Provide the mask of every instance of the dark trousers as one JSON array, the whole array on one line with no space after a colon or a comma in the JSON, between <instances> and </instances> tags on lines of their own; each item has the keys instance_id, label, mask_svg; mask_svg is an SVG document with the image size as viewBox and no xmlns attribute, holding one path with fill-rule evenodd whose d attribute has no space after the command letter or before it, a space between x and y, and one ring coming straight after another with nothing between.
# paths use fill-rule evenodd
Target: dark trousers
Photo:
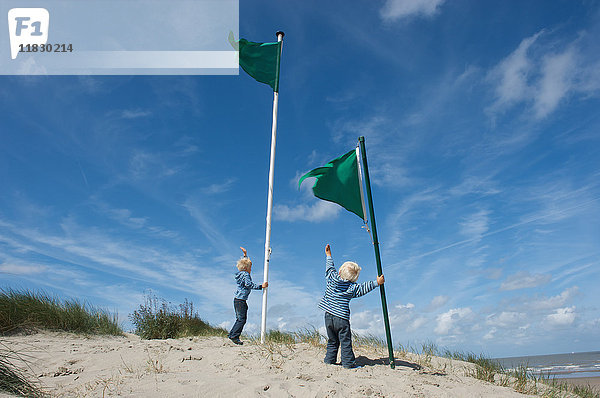
<instances>
[{"instance_id":1,"label":"dark trousers","mask_svg":"<svg viewBox=\"0 0 600 398\"><path fill-rule=\"evenodd\" d=\"M233 326L228 335L229 339L238 339L242 332L244 326L247 320L247 316L248 306L246 300L242 300L240 299L234 298L234 308L236 316L236 320Z\"/></svg>"},{"instance_id":2,"label":"dark trousers","mask_svg":"<svg viewBox=\"0 0 600 398\"><path fill-rule=\"evenodd\" d=\"M341 362L344 367L351 367L355 365L355 358L352 347L352 339L350 323L349 321L325 312L325 326L328 338L326 355L324 361L325 363L334 364L337 360L338 349L341 345Z\"/></svg>"}]
</instances>

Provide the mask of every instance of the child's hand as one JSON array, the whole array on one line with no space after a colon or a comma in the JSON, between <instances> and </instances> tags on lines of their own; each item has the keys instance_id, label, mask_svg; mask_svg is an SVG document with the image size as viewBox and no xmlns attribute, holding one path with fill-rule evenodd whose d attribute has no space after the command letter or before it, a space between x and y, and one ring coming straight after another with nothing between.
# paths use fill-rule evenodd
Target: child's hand
<instances>
[{"instance_id":1,"label":"child's hand","mask_svg":"<svg viewBox=\"0 0 600 398\"><path fill-rule=\"evenodd\" d=\"M244 257L247 257L247 252L245 248L244 247L240 247L241 250L243 251Z\"/></svg>"},{"instance_id":2,"label":"child's hand","mask_svg":"<svg viewBox=\"0 0 600 398\"><path fill-rule=\"evenodd\" d=\"M377 281L378 285L383 285L385 281L385 279L383 275L381 275L377 277Z\"/></svg>"},{"instance_id":3,"label":"child's hand","mask_svg":"<svg viewBox=\"0 0 600 398\"><path fill-rule=\"evenodd\" d=\"M331 257L331 251L330 246L328 243L325 248L325 251L326 255Z\"/></svg>"},{"instance_id":4,"label":"child's hand","mask_svg":"<svg viewBox=\"0 0 600 398\"><path fill-rule=\"evenodd\" d=\"M264 282L261 286L263 287L261 288L265 288L268 287L268 282Z\"/></svg>"}]
</instances>

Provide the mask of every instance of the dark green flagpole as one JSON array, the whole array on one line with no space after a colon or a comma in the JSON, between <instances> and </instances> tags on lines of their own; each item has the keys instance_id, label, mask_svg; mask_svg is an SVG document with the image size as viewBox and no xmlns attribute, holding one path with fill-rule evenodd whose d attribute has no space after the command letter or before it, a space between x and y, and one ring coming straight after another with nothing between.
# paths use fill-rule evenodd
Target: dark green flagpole
<instances>
[{"instance_id":1,"label":"dark green flagpole","mask_svg":"<svg viewBox=\"0 0 600 398\"><path fill-rule=\"evenodd\" d=\"M365 145L365 140L363 136L359 137L359 142L363 166L366 189L370 216L372 236L376 259L377 271L379 276L383 274L381 263L378 238L377 235L375 217L370 183ZM387 342L390 363L390 367L394 370L395 366L393 348L386 300L384 284L379 286L381 298Z\"/></svg>"}]
</instances>

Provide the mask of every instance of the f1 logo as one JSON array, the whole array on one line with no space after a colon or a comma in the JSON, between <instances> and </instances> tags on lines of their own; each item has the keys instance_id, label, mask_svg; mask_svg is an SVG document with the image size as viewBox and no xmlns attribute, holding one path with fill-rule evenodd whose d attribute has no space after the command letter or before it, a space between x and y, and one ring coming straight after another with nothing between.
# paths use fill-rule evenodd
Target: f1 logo
<instances>
[{"instance_id":1,"label":"f1 logo","mask_svg":"<svg viewBox=\"0 0 600 398\"><path fill-rule=\"evenodd\" d=\"M8 21L11 51L11 58L16 59L21 47L28 44L38 44L36 45L46 44L48 39L49 19L49 13L47 9L41 8L14 8L9 10L8 15Z\"/></svg>"}]
</instances>

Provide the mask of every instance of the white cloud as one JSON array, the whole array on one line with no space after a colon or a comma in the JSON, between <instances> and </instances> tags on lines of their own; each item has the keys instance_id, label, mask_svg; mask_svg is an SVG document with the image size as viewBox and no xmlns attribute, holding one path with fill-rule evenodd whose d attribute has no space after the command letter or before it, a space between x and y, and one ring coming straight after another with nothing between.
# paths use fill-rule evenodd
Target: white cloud
<instances>
[{"instance_id":1,"label":"white cloud","mask_svg":"<svg viewBox=\"0 0 600 398\"><path fill-rule=\"evenodd\" d=\"M561 54L554 54L545 58L542 68L542 76L540 80L534 106L535 112L537 118L542 118L552 112L572 88L573 76L572 74L576 63L574 52L569 49Z\"/></svg>"},{"instance_id":2,"label":"white cloud","mask_svg":"<svg viewBox=\"0 0 600 398\"><path fill-rule=\"evenodd\" d=\"M504 328L513 327L521 324L527 322L527 314L519 312L504 311L499 314L495 314L489 315L486 321L488 325L496 326Z\"/></svg>"},{"instance_id":3,"label":"white cloud","mask_svg":"<svg viewBox=\"0 0 600 398\"><path fill-rule=\"evenodd\" d=\"M440 295L438 295L433 298L431 302L428 306L426 310L429 311L434 311L440 308L448 302L449 298L448 296Z\"/></svg>"},{"instance_id":4,"label":"white cloud","mask_svg":"<svg viewBox=\"0 0 600 398\"><path fill-rule=\"evenodd\" d=\"M546 319L550 325L555 326L560 326L571 325L575 321L576 315L575 310L575 306L571 306L573 307L568 307L556 309L554 313L547 316Z\"/></svg>"},{"instance_id":5,"label":"white cloud","mask_svg":"<svg viewBox=\"0 0 600 398\"><path fill-rule=\"evenodd\" d=\"M449 193L456 196L464 196L469 194L486 195L494 195L502 192L496 185L498 184L492 180L492 176L483 177L475 176L467 176L460 184L450 189L449 188Z\"/></svg>"},{"instance_id":6,"label":"white cloud","mask_svg":"<svg viewBox=\"0 0 600 398\"><path fill-rule=\"evenodd\" d=\"M538 310L556 309L557 308L564 305L576 296L579 292L578 286L574 286L563 291L561 294L547 298L542 298L533 302L530 304L531 308Z\"/></svg>"},{"instance_id":7,"label":"white cloud","mask_svg":"<svg viewBox=\"0 0 600 398\"><path fill-rule=\"evenodd\" d=\"M274 218L278 220L291 222L300 220L312 222L319 222L337 217L338 214L342 208L338 205L327 201L318 200L312 205L308 205L302 204L292 207L285 205L275 205L273 208L273 212Z\"/></svg>"},{"instance_id":8,"label":"white cloud","mask_svg":"<svg viewBox=\"0 0 600 398\"><path fill-rule=\"evenodd\" d=\"M485 233L489 230L489 216L489 211L485 210L481 210L476 213L470 215L464 218L464 221L460 225L460 232L468 238L471 239L480 240Z\"/></svg>"},{"instance_id":9,"label":"white cloud","mask_svg":"<svg viewBox=\"0 0 600 398\"><path fill-rule=\"evenodd\" d=\"M108 204L99 200L95 200L94 203L102 214L117 222L122 225L132 229L144 231L152 235L159 236L165 238L174 238L178 236L177 232L169 230L159 226L150 225L147 217L135 217L130 209L114 208Z\"/></svg>"},{"instance_id":10,"label":"white cloud","mask_svg":"<svg viewBox=\"0 0 600 398\"><path fill-rule=\"evenodd\" d=\"M214 184L210 185L203 189L203 193L204 192L211 195L224 193L230 190L233 186L233 184L238 180L235 178L230 178L223 182L218 184Z\"/></svg>"},{"instance_id":11,"label":"white cloud","mask_svg":"<svg viewBox=\"0 0 600 398\"><path fill-rule=\"evenodd\" d=\"M527 82L528 76L532 67L532 63L528 58L527 53L532 45L538 38L542 32L536 34L521 41L517 49L497 65L490 73L489 78L497 82L496 91L497 98L493 107L502 109L516 102L521 101L528 97L530 89Z\"/></svg>"},{"instance_id":12,"label":"white cloud","mask_svg":"<svg viewBox=\"0 0 600 398\"><path fill-rule=\"evenodd\" d=\"M27 275L38 274L43 272L47 270L47 267L42 265L29 265L9 264L5 263L0 265L0 273L3 273L17 275Z\"/></svg>"},{"instance_id":13,"label":"white cloud","mask_svg":"<svg viewBox=\"0 0 600 398\"><path fill-rule=\"evenodd\" d=\"M501 284L501 290L514 290L527 288L531 288L546 284L551 280L552 276L548 274L531 274L527 271L521 271L513 275L508 276L506 280Z\"/></svg>"},{"instance_id":14,"label":"white cloud","mask_svg":"<svg viewBox=\"0 0 600 398\"><path fill-rule=\"evenodd\" d=\"M495 99L487 111L494 115L517 105L522 105L526 112L532 114L534 120L539 120L545 118L557 109L561 102L570 95L579 94L586 96L599 90L600 74L597 67L598 63L594 51L586 48L585 41L576 39L571 42L552 40L553 32L542 31L522 40L517 49L501 61L488 73L488 81L495 85Z\"/></svg>"},{"instance_id":15,"label":"white cloud","mask_svg":"<svg viewBox=\"0 0 600 398\"><path fill-rule=\"evenodd\" d=\"M442 314L438 315L437 320L437 324L434 330L435 333L439 335L456 334L462 333L461 325L464 321L468 321L472 319L474 315L473 311L468 307L464 308L460 308L452 309Z\"/></svg>"},{"instance_id":16,"label":"white cloud","mask_svg":"<svg viewBox=\"0 0 600 398\"><path fill-rule=\"evenodd\" d=\"M413 16L433 17L446 0L387 0L386 2L380 11L381 18L385 21L394 21Z\"/></svg>"},{"instance_id":17,"label":"white cloud","mask_svg":"<svg viewBox=\"0 0 600 398\"><path fill-rule=\"evenodd\" d=\"M406 331L411 332L416 331L422 328L427 322L427 318L424 317L420 317L415 319L407 326Z\"/></svg>"},{"instance_id":18,"label":"white cloud","mask_svg":"<svg viewBox=\"0 0 600 398\"><path fill-rule=\"evenodd\" d=\"M217 223L213 222L205 205L191 198L189 198L182 206L185 208L196 222L199 228L215 248L225 249L233 246L229 241L217 227Z\"/></svg>"},{"instance_id":19,"label":"white cloud","mask_svg":"<svg viewBox=\"0 0 600 398\"><path fill-rule=\"evenodd\" d=\"M498 330L494 327L492 327L483 337L484 340L490 340L494 339L495 335L495 334L497 331Z\"/></svg>"},{"instance_id":20,"label":"white cloud","mask_svg":"<svg viewBox=\"0 0 600 398\"><path fill-rule=\"evenodd\" d=\"M135 119L145 117L151 115L151 111L146 111L139 109L132 109L128 110L125 110L121 111L120 116L121 118L126 119Z\"/></svg>"}]
</instances>

